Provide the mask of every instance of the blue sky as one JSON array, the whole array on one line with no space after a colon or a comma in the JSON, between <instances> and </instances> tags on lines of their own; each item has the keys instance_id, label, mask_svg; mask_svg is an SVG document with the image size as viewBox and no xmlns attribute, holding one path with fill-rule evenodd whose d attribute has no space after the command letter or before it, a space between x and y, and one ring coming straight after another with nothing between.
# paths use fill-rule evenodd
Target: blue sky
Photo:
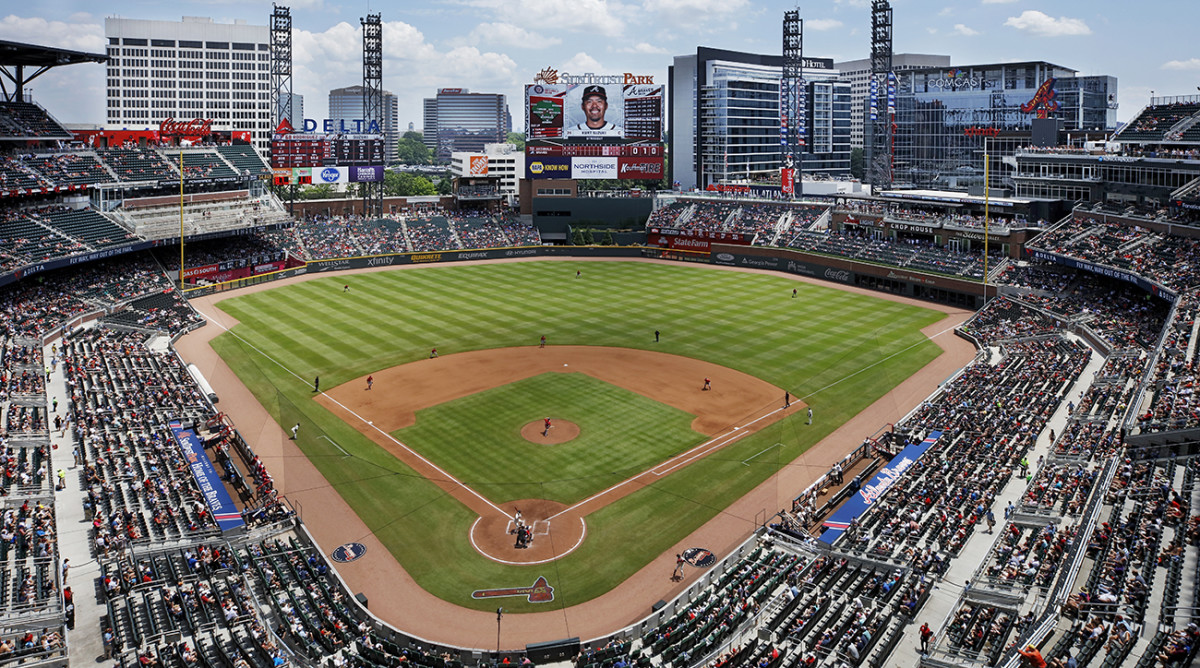
<instances>
[{"instance_id":1,"label":"blue sky","mask_svg":"<svg viewBox=\"0 0 1200 668\"><path fill-rule=\"evenodd\" d=\"M750 0L464 0L341 2L335 0L297 0L291 3L294 27L295 92L305 95L305 116L324 118L329 89L361 83L361 17L377 11L384 21L384 87L399 96L401 124L421 126L421 100L445 86L508 94L516 126L524 123L519 101L523 85L544 67L575 73L649 73L664 81L672 56L693 53L698 45L770 54L781 53L781 15L796 4ZM1195 95L1200 84L1200 55L1193 32L1200 23L1200 3L1188 0L1142 2L1033 0L893 0L895 52L950 54L954 66L1007 61L1044 60L1086 73L1118 76L1120 121L1129 120L1151 95ZM122 2L49 0L31 2L0 1L0 39L98 52L104 52L103 19L108 16L178 21L183 15L267 25L272 4L261 0L130 0ZM869 0L827 0L798 7L805 22L805 55L840 60L868 57ZM104 123L104 68L91 64L59 68L33 82L34 97L62 122Z\"/></svg>"}]
</instances>

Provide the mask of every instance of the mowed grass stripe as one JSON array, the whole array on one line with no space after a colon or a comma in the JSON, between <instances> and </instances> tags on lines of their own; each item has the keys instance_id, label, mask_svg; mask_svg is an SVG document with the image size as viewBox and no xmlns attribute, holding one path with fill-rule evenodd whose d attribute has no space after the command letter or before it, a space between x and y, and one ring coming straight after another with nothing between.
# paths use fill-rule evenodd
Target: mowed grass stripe
<instances>
[{"instance_id":1,"label":"mowed grass stripe","mask_svg":"<svg viewBox=\"0 0 1200 668\"><path fill-rule=\"evenodd\" d=\"M306 379L319 373L324 388L393 365L426 358L430 331L440 327L437 347L445 352L532 344L545 332L551 344L624 346L687 356L734 368L808 396L817 418L809 427L802 416L788 418L674 473L588 517L589 538L575 553L555 565L556 602L571 606L604 593L674 544L937 355L937 347L924 341L917 330L943 317L928 310L774 276L720 271L704 267L626 262L569 262L551 261L404 270L325 278L223 301L220 307L244 323L233 330ZM526 579L525 569L503 566L477 555L465 539L475 516L312 400L311 388L223 335L212 343L238 373L284 426L301 421L301 448L422 587L440 597L479 610L489 606L469 598L470 591ZM479 479L482 486L541 497L566 498L580 488L577 479L529 476ZM579 479L613 484L638 472L613 461L578 472ZM480 456L491 446L490 419L483 435L456 447ZM354 457L330 456L328 443L307 443L326 434ZM290 295L298 286L324 291L320 301ZM512 468L517 471L539 470L545 463L540 456ZM784 443L745 466L740 461L778 443ZM511 600L513 612L537 610L537 606ZM343 282L351 283L350 299L339 299ZM320 317L321 334L308 330L311 319ZM384 343L374 347L352 345L362 339ZM328 348L317 357L307 348L317 344ZM308 341L285 330L300 327ZM663 331L662 342L654 343L653 330ZM573 458L588 464L591 451Z\"/></svg>"},{"instance_id":2,"label":"mowed grass stripe","mask_svg":"<svg viewBox=\"0 0 1200 668\"><path fill-rule=\"evenodd\" d=\"M579 373L547 373L417 412L416 424L393 433L398 439L435 461L455 477L496 502L533 498L548 498L568 505L604 489L615 473L627 478L706 438L689 428L694 416ZM557 420L568 420L580 426L581 433L575 440L557 445L532 444L519 434L522 426L548 415ZM542 497L542 485L554 483L554 497Z\"/></svg>"}]
</instances>

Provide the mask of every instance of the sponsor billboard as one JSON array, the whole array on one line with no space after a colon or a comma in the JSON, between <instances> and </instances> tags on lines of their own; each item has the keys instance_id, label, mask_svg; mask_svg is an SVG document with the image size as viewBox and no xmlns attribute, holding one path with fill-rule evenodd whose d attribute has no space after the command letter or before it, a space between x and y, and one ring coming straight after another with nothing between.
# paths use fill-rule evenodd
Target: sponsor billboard
<instances>
[{"instance_id":1,"label":"sponsor billboard","mask_svg":"<svg viewBox=\"0 0 1200 668\"><path fill-rule=\"evenodd\" d=\"M569 139L592 140L598 139L637 140L661 142L663 137L664 86L656 84L587 83L569 84L538 83L526 86L527 138L532 139Z\"/></svg>"},{"instance_id":2,"label":"sponsor billboard","mask_svg":"<svg viewBox=\"0 0 1200 668\"><path fill-rule=\"evenodd\" d=\"M366 166L364 167L356 166L350 168L350 182L380 182L384 180L384 166Z\"/></svg>"},{"instance_id":3,"label":"sponsor billboard","mask_svg":"<svg viewBox=\"0 0 1200 668\"><path fill-rule=\"evenodd\" d=\"M468 176L486 176L488 173L488 157L484 155L482 156L470 156L469 161Z\"/></svg>"},{"instance_id":4,"label":"sponsor billboard","mask_svg":"<svg viewBox=\"0 0 1200 668\"><path fill-rule=\"evenodd\" d=\"M191 429L185 429L180 422L175 421L168 424L176 442L182 452L183 458L194 477L213 518L223 532L240 527L244 524L240 513L208 456L204 451L204 441Z\"/></svg>"},{"instance_id":5,"label":"sponsor billboard","mask_svg":"<svg viewBox=\"0 0 1200 668\"><path fill-rule=\"evenodd\" d=\"M526 178L533 180L544 179L571 179L571 158L559 157L541 157L537 158L526 158Z\"/></svg>"},{"instance_id":6,"label":"sponsor billboard","mask_svg":"<svg viewBox=\"0 0 1200 668\"><path fill-rule=\"evenodd\" d=\"M332 166L312 170L314 171L313 182L330 184L345 183L349 182L349 173L348 168L343 168Z\"/></svg>"},{"instance_id":7,"label":"sponsor billboard","mask_svg":"<svg viewBox=\"0 0 1200 668\"><path fill-rule=\"evenodd\" d=\"M592 158L571 158L571 168L572 178L579 179L618 179L618 158Z\"/></svg>"},{"instance_id":8,"label":"sponsor billboard","mask_svg":"<svg viewBox=\"0 0 1200 668\"><path fill-rule=\"evenodd\" d=\"M617 179L642 179L657 180L662 178L664 166L662 158L643 158L622 157L617 158L618 172Z\"/></svg>"}]
</instances>

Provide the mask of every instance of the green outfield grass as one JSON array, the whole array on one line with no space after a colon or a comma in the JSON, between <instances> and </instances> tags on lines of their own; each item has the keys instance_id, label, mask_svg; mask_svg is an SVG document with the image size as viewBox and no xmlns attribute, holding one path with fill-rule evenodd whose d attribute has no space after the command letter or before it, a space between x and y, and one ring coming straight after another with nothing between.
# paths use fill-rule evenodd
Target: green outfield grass
<instances>
[{"instance_id":1,"label":"green outfield grass","mask_svg":"<svg viewBox=\"0 0 1200 668\"><path fill-rule=\"evenodd\" d=\"M918 330L942 318L938 312L773 276L649 262L531 262L436 267L324 278L222 301L221 307L242 323L212 344L282 425L303 424L298 445L407 570L425 589L451 602L481 610L494 608L494 601L472 601L474 589L528 585L544 574L557 591L555 606L577 604L606 592L784 466L793 464L804 451L938 355L938 350ZM479 556L465 539L475 515L312 400L311 380L320 374L323 389L395 365L426 358L434 346L443 355L478 349L535 345L543 333L551 345L599 345L647 349L691 357L737 369L784 388L814 408L814 425L807 426L803 415L790 417L663 478L588 517L588 538L579 550L552 565L518 567L501 565ZM503 465L483 462L484 439L499 444L511 426L497 427L494 406L530 400L511 415L515 425L545 412L547 402L565 399L514 384L461 400L459 415L434 417L441 407L423 411L413 429L420 430L428 412L433 430L461 429L460 457L481 459L463 464L437 454L438 464L482 467L463 477L496 484L486 494L493 499L561 496L575 499L584 487L573 477L585 476L587 488L606 488L697 440L686 427L640 461L612 458L555 476L557 449L532 450L523 467L532 473L523 480ZM648 415L663 406L643 398L636 408L620 410ZM506 598L506 611L536 611L538 606ZM522 490L505 497L502 486ZM757 517L744 517L747 532Z\"/></svg>"},{"instance_id":2,"label":"green outfield grass","mask_svg":"<svg viewBox=\"0 0 1200 668\"><path fill-rule=\"evenodd\" d=\"M546 499L570 505L607 488L614 476L620 479L631 477L707 438L689 427L695 416L580 373L546 373L416 412L416 423L392 435L495 503L525 499ZM548 415L580 425L580 436L569 442L550 446L531 443L520 435L522 425Z\"/></svg>"}]
</instances>

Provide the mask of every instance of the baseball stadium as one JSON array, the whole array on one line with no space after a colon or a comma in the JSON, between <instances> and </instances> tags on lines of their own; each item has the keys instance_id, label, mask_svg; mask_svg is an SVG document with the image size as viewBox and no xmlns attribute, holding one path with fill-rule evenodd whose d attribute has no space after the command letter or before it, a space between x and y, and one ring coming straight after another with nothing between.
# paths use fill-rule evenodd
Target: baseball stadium
<instances>
[{"instance_id":1,"label":"baseball stadium","mask_svg":"<svg viewBox=\"0 0 1200 668\"><path fill-rule=\"evenodd\" d=\"M522 156L576 171L568 186L527 177L514 193L474 155L456 154L448 195L392 196L374 136L293 132L289 117L275 124L268 158L250 130L170 119L155 130L71 129L22 94L28 69L103 63L118 56L7 42L0 66L18 84L0 105L0 295L4 316L0 664L54 668L91 662L138 668L383 667L492 668L509 664L594 668L978 666L1188 666L1196 657L1200 570L1200 414L1194 388L1200 291L1200 97L1151 102L1103 146L1034 145L1035 136L967 135L986 152L1011 141L1014 191L1001 196L899 189L902 169L887 167L887 187L847 193L774 164L771 178L693 189L661 186L663 133L643 115L656 94L649 80L626 86L541 78L527 102L546 113ZM642 177L625 190L588 192L609 153L571 153L599 145ZM1020 193L1073 179L1086 164L1091 197L1055 200ZM299 199L311 170L354 196ZM606 134L555 143L576 105L587 112L576 127ZM348 162L300 167L307 141ZM363 20L365 64L375 48L376 15ZM1054 79L1034 85L1042 105L1052 102Z\"/></svg>"}]
</instances>

